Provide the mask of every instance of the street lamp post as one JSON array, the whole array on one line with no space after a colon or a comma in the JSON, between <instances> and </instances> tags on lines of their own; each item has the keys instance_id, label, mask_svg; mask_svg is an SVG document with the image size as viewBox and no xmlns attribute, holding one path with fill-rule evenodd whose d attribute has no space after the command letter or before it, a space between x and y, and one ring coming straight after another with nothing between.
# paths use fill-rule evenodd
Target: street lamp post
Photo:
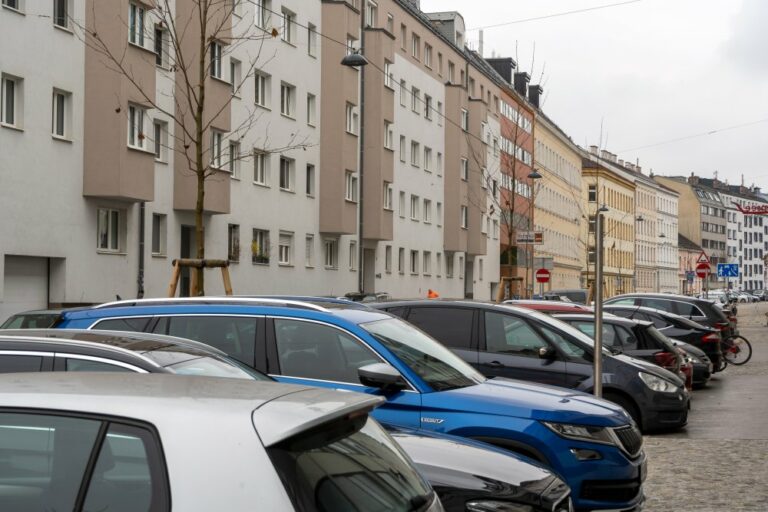
<instances>
[{"instance_id":1,"label":"street lamp post","mask_svg":"<svg viewBox=\"0 0 768 512\"><path fill-rule=\"evenodd\" d=\"M533 169L527 176L532 182L531 189L531 195L529 213L529 236L533 236L534 225L533 224L533 218L535 198L535 181L543 177L538 171L537 169ZM532 298L534 289L534 263L535 245L532 240L530 244L530 281L529 298ZM528 276L528 269L526 269L526 280Z\"/></svg>"},{"instance_id":2,"label":"street lamp post","mask_svg":"<svg viewBox=\"0 0 768 512\"><path fill-rule=\"evenodd\" d=\"M602 336L603 314L603 244L604 240L603 217L603 213L609 210L604 204L597 211L595 228L596 234L596 243L595 266L596 275L595 296L595 324L593 368L593 386L594 394L597 398L602 396Z\"/></svg>"},{"instance_id":3,"label":"street lamp post","mask_svg":"<svg viewBox=\"0 0 768 512\"><path fill-rule=\"evenodd\" d=\"M363 231L364 221L364 196L363 192L364 180L364 135L365 111L364 107L365 95L365 66L369 63L364 55L365 16L361 12L360 33L360 47L358 51L352 52L345 56L341 61L341 65L355 68L359 70L360 76L359 111L359 131L358 135L359 151L358 176L358 227L357 232L358 288L358 292L362 295L364 291Z\"/></svg>"}]
</instances>

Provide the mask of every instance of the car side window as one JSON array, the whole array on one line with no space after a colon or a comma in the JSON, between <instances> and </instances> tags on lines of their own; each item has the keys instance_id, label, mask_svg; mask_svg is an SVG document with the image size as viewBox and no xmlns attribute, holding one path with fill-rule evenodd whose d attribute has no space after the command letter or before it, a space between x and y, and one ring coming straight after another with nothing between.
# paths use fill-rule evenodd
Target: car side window
<instances>
[{"instance_id":1,"label":"car side window","mask_svg":"<svg viewBox=\"0 0 768 512\"><path fill-rule=\"evenodd\" d=\"M210 345L223 351L232 357L252 367L255 360L255 343L257 319L253 317L211 316L171 316L158 322L153 331L157 333L191 339Z\"/></svg>"},{"instance_id":2,"label":"car side window","mask_svg":"<svg viewBox=\"0 0 768 512\"><path fill-rule=\"evenodd\" d=\"M407 321L416 326L448 347L453 348L469 350L471 346L473 319L473 310L466 308L438 307L412 307Z\"/></svg>"},{"instance_id":3,"label":"car side window","mask_svg":"<svg viewBox=\"0 0 768 512\"><path fill-rule=\"evenodd\" d=\"M105 362L88 360L73 358L65 358L65 370L69 372L125 372L134 373L132 369Z\"/></svg>"},{"instance_id":4,"label":"car side window","mask_svg":"<svg viewBox=\"0 0 768 512\"><path fill-rule=\"evenodd\" d=\"M0 373L34 372L41 372L43 357L39 356L2 354L0 351Z\"/></svg>"},{"instance_id":5,"label":"car side window","mask_svg":"<svg viewBox=\"0 0 768 512\"><path fill-rule=\"evenodd\" d=\"M588 359L588 355L584 349L570 340L565 336L554 330L544 325L540 325L539 328L544 336L553 344L557 346L563 353L570 357L577 358Z\"/></svg>"},{"instance_id":6,"label":"car side window","mask_svg":"<svg viewBox=\"0 0 768 512\"><path fill-rule=\"evenodd\" d=\"M276 342L281 375L285 376L360 384L357 369L368 364L381 362L381 358L369 348L356 339L340 330L330 326L312 322L288 319L274 319L274 325Z\"/></svg>"},{"instance_id":7,"label":"car side window","mask_svg":"<svg viewBox=\"0 0 768 512\"><path fill-rule=\"evenodd\" d=\"M624 299L619 299L608 302L612 305L635 305L635 299L633 298L622 298Z\"/></svg>"},{"instance_id":8,"label":"car side window","mask_svg":"<svg viewBox=\"0 0 768 512\"><path fill-rule=\"evenodd\" d=\"M642 306L660 310L665 311L672 312L673 310L671 301L663 299L646 298L642 298L641 301Z\"/></svg>"},{"instance_id":9,"label":"car side window","mask_svg":"<svg viewBox=\"0 0 768 512\"><path fill-rule=\"evenodd\" d=\"M694 304L679 302L675 303L676 313L682 316L690 318L693 317L705 317L704 313L696 306Z\"/></svg>"},{"instance_id":10,"label":"car side window","mask_svg":"<svg viewBox=\"0 0 768 512\"><path fill-rule=\"evenodd\" d=\"M484 312L485 320L485 328L486 348L487 352L539 358L539 348L548 347L546 342L532 327L528 322L515 316L488 311Z\"/></svg>"},{"instance_id":11,"label":"car side window","mask_svg":"<svg viewBox=\"0 0 768 512\"><path fill-rule=\"evenodd\" d=\"M623 350L637 350L637 340L631 331L622 326L615 325L614 327L616 332L617 340Z\"/></svg>"},{"instance_id":12,"label":"car side window","mask_svg":"<svg viewBox=\"0 0 768 512\"><path fill-rule=\"evenodd\" d=\"M393 307L391 308L386 309L387 312L393 315L397 316L404 319L407 308L405 307Z\"/></svg>"},{"instance_id":13,"label":"car side window","mask_svg":"<svg viewBox=\"0 0 768 512\"><path fill-rule=\"evenodd\" d=\"M124 318L106 319L98 322L92 326L92 328L102 330L124 331L131 332L143 332L146 328L150 318L146 317L141 317L139 318Z\"/></svg>"},{"instance_id":14,"label":"car side window","mask_svg":"<svg viewBox=\"0 0 768 512\"><path fill-rule=\"evenodd\" d=\"M618 343L617 337L615 331L611 325L604 324L602 330L603 334L602 339L603 346L608 347L616 347ZM595 334L595 324L591 321L586 321L582 322L574 322L572 325L589 337L594 340Z\"/></svg>"}]
</instances>

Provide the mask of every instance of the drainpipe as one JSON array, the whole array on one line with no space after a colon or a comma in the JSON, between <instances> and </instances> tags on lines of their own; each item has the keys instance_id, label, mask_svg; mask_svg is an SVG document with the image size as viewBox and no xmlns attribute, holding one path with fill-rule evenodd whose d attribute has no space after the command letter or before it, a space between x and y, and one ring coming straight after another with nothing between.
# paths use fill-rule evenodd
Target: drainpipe
<instances>
[{"instance_id":1,"label":"drainpipe","mask_svg":"<svg viewBox=\"0 0 768 512\"><path fill-rule=\"evenodd\" d=\"M137 294L137 298L140 299L144 297L144 287L145 245L145 208L146 202L141 200L139 208L139 241L138 245L139 251L138 270L137 281L138 287Z\"/></svg>"}]
</instances>

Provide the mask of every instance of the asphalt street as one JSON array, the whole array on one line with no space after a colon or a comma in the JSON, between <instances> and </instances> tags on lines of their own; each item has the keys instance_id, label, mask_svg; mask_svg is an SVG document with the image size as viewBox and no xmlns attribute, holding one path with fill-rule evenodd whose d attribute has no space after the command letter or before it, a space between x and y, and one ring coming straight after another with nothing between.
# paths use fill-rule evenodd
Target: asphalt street
<instances>
[{"instance_id":1,"label":"asphalt street","mask_svg":"<svg viewBox=\"0 0 768 512\"><path fill-rule=\"evenodd\" d=\"M674 433L645 436L645 447L649 460L648 477L646 481L646 511L716 511L720 512L743 511L768 511L768 330L766 326L768 303L739 304L739 331L751 342L753 349L752 359L742 367L729 365L724 372L715 374L705 389L694 391L688 425L684 430Z\"/></svg>"}]
</instances>

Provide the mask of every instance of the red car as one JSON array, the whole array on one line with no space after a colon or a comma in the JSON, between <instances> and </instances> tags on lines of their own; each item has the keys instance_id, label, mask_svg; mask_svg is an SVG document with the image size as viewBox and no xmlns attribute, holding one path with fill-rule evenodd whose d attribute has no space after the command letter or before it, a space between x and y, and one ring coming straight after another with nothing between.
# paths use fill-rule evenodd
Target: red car
<instances>
[{"instance_id":1,"label":"red car","mask_svg":"<svg viewBox=\"0 0 768 512\"><path fill-rule=\"evenodd\" d=\"M582 304L561 301L541 300L507 300L502 303L526 308L542 312L550 315L562 313L592 313L593 309Z\"/></svg>"}]
</instances>

